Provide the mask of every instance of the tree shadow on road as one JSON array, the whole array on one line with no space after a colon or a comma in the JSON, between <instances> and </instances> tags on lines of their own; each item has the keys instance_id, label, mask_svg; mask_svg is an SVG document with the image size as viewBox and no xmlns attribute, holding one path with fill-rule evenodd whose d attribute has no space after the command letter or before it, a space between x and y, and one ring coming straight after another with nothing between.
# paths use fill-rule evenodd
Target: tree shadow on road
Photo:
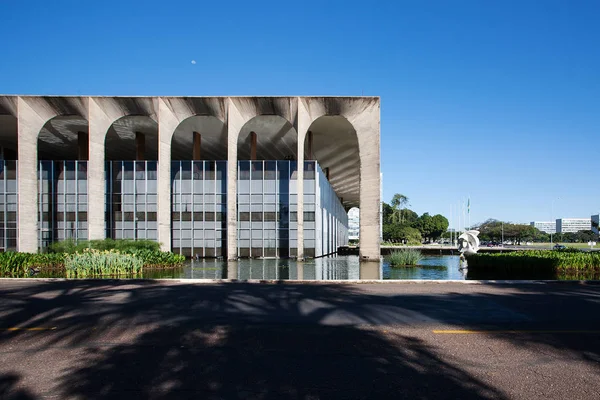
<instances>
[{"instance_id":1,"label":"tree shadow on road","mask_svg":"<svg viewBox=\"0 0 600 400\"><path fill-rule=\"evenodd\" d=\"M531 328L533 305L547 305L547 311L535 316L549 327L557 323L581 321L581 315L564 313L574 308L583 314L597 309L599 287L562 286L558 292L555 287L514 285L510 290L487 293L481 291L430 293L407 290L398 284L397 291L383 295L350 285L315 285L226 283L206 285L158 283L149 281L131 282L66 281L0 287L0 318L4 327L57 327L53 331L34 333L0 332L0 345L28 346L45 368L52 368L53 360L43 363L45 350L59 346L68 354L73 348L84 349L68 368L56 371L55 390L61 397L110 398L126 395L131 398L177 398L197 396L204 398L318 399L341 398L505 398L504 392L487 384L410 332L386 331L381 326L410 327L412 322L423 320L470 329L506 329ZM500 337L516 345L540 344L572 351L577 356L593 362L600 353L598 339L591 346L570 335L525 335ZM17 365L2 365L0 378L12 382L30 371ZM598 325L597 315L587 319L588 327Z\"/></svg>"},{"instance_id":2,"label":"tree shadow on road","mask_svg":"<svg viewBox=\"0 0 600 400\"><path fill-rule=\"evenodd\" d=\"M126 395L130 398L183 398L195 396L201 398L319 399L336 398L504 398L503 393L489 386L441 357L423 341L409 335L386 332L346 321L353 303L358 304L368 298L351 286L333 285L258 285L236 284L210 285L182 285L80 282L53 282L10 290L5 288L0 292L5 300L0 307L3 324L22 327L57 326L55 331L23 334L2 332L0 344L19 339L17 346L33 347L43 368L52 368L53 359L43 363L44 351L60 345L67 355L73 348L86 349L66 368L56 372L56 387L42 389L60 393L60 397L111 398ZM0 370L13 374L28 374L17 366L3 366ZM345 317L326 318L338 307L343 310Z\"/></svg>"}]
</instances>

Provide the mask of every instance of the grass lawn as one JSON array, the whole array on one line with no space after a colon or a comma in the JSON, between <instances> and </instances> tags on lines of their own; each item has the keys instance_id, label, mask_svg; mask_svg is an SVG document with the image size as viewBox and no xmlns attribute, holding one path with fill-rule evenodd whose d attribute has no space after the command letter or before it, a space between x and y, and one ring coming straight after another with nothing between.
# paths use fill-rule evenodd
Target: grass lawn
<instances>
[{"instance_id":1,"label":"grass lawn","mask_svg":"<svg viewBox=\"0 0 600 400\"><path fill-rule=\"evenodd\" d=\"M551 244L552 243L548 242L546 243L532 243L529 245L530 247L541 248L550 248L556 244L560 244L570 248L584 249L588 249L591 247L586 243L573 243L555 242ZM592 248L596 249L600 249L600 243L597 242L596 246L592 247Z\"/></svg>"}]
</instances>

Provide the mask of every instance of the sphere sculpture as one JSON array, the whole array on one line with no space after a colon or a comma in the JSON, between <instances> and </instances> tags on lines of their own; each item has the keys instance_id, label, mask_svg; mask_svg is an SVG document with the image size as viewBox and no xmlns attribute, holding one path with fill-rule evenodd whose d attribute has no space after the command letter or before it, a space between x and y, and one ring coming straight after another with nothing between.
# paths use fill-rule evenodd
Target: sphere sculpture
<instances>
[{"instance_id":1,"label":"sphere sculpture","mask_svg":"<svg viewBox=\"0 0 600 400\"><path fill-rule=\"evenodd\" d=\"M478 237L479 231L475 230L468 230L461 234L458 239L458 250L461 254L461 256L465 254L475 254L479 249L479 241Z\"/></svg>"}]
</instances>

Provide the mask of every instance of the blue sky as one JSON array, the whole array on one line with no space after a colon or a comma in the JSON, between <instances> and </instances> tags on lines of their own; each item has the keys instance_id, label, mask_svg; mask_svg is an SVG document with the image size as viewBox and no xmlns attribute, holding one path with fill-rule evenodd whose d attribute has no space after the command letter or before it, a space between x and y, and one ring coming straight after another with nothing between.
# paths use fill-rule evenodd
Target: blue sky
<instances>
[{"instance_id":1,"label":"blue sky","mask_svg":"<svg viewBox=\"0 0 600 400\"><path fill-rule=\"evenodd\" d=\"M600 211L599 153L600 136L600 1L589 1L317 1L208 2L196 1L20 1L0 1L0 36L3 40L0 64L0 93L15 94L153 95L381 95L382 170L384 174L384 201L389 201L395 192L407 195L414 211L450 215L451 208L470 196L472 223L492 218L521 222L562 217L585 217Z\"/></svg>"}]
</instances>

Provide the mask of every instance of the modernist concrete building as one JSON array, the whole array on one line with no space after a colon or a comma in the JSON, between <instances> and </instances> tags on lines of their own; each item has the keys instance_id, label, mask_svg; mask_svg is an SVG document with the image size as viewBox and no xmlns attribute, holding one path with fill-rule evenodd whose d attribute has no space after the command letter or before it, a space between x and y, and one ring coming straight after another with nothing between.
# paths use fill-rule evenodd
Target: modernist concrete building
<instances>
[{"instance_id":1,"label":"modernist concrete building","mask_svg":"<svg viewBox=\"0 0 600 400\"><path fill-rule=\"evenodd\" d=\"M600 212L599 214L593 215L591 216L591 220L592 230L594 233L599 234L600 232Z\"/></svg>"},{"instance_id":2,"label":"modernist concrete building","mask_svg":"<svg viewBox=\"0 0 600 400\"><path fill-rule=\"evenodd\" d=\"M592 229L592 220L589 218L563 218L559 219L556 219L556 229L558 233L570 233Z\"/></svg>"},{"instance_id":3,"label":"modernist concrete building","mask_svg":"<svg viewBox=\"0 0 600 400\"><path fill-rule=\"evenodd\" d=\"M339 245L346 244L348 224L346 211L355 206L360 207L360 252L363 259L379 260L380 206L380 103L378 97L62 97L0 95L0 250L37 251L59 239L146 238L159 241L164 248L185 254L209 257L312 257L334 252Z\"/></svg>"},{"instance_id":4,"label":"modernist concrete building","mask_svg":"<svg viewBox=\"0 0 600 400\"><path fill-rule=\"evenodd\" d=\"M553 221L534 221L529 224L542 232L544 232L550 234L555 234L556 232L556 221L552 222Z\"/></svg>"}]
</instances>

